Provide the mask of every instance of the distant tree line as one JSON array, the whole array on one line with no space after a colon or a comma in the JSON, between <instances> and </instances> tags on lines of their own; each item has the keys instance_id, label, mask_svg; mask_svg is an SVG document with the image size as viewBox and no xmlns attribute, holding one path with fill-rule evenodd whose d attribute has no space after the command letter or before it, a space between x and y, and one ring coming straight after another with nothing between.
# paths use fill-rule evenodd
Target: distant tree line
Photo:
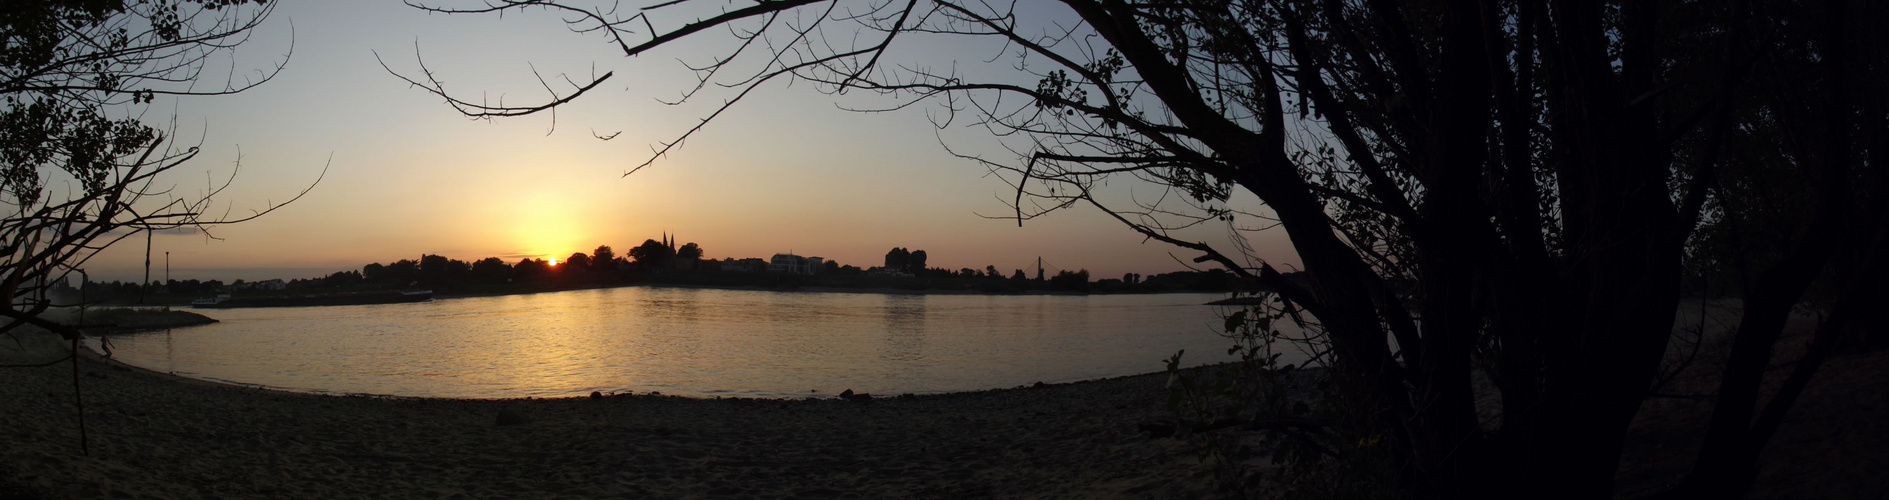
<instances>
[{"instance_id":1,"label":"distant tree line","mask_svg":"<svg viewBox=\"0 0 1889 500\"><path fill-rule=\"evenodd\" d=\"M1009 291L1013 292L1039 290L1115 293L1178 291L1232 291L1242 286L1239 280L1223 269L1213 269L1201 272L1187 271L1168 273L1147 278L1135 273L1128 273L1119 279L1110 278L1092 281L1091 273L1087 269L1057 271L1054 275L1046 277L1040 269L1033 280L1021 269L1016 269L1007 277L993 265L987 265L982 270L967 268L955 270L924 267L929 255L924 251L895 247L886 253L883 270L909 274L915 279L950 280L959 285L970 284L972 288L988 291ZM854 275L869 272L830 261L825 264L829 271L844 275Z\"/></svg>"},{"instance_id":2,"label":"distant tree line","mask_svg":"<svg viewBox=\"0 0 1889 500\"><path fill-rule=\"evenodd\" d=\"M83 284L83 296L78 295L81 289L63 279L51 287L54 298L53 302L58 305L75 305L79 302L96 303L100 302L129 303L136 304L140 299L159 294L175 294L202 295L213 294L230 288L220 280L203 281L193 279L185 280L152 281L146 285L135 281L88 281ZM243 283L241 279L236 283Z\"/></svg>"},{"instance_id":3,"label":"distant tree line","mask_svg":"<svg viewBox=\"0 0 1889 500\"><path fill-rule=\"evenodd\" d=\"M601 245L589 253L577 252L556 261L527 257L510 264L498 257L489 257L469 262L432 254L423 255L419 260L403 259L388 264L368 263L359 273L338 273L322 279L291 282L291 287L345 286L358 284L407 286L414 285L436 286L495 284L554 280L607 281L678 269L678 263L698 261L704 253L697 243L687 243L676 249L669 244L651 239L630 250L627 256L619 256L610 245ZM697 266L689 264L683 271L696 271Z\"/></svg>"},{"instance_id":4,"label":"distant tree line","mask_svg":"<svg viewBox=\"0 0 1889 500\"><path fill-rule=\"evenodd\" d=\"M522 258L512 264L497 256L465 261L434 254L384 263L370 263L360 268L313 278L235 282L187 280L153 281L146 286L134 281L91 282L86 288L84 300L94 303L135 304L153 296L166 297L151 303L175 302L177 296L202 297L225 293L265 293L302 290L340 291L422 287L444 292L500 292L634 284L676 284L786 288L809 286L850 288L949 289L1002 293L1053 291L1083 293L1127 293L1184 291L1232 291L1242 283L1224 270L1174 272L1146 277L1131 272L1120 278L1093 280L1089 270L1059 270L1046 277L1040 269L1033 278L1020 268L1006 276L994 265L956 270L925 267L930 258L926 251L895 247L886 254L883 267L866 269L826 259L813 275L764 272L765 266L731 266L724 272L724 264L753 259L704 259L704 249L694 242L678 245L666 237L661 241L649 239L620 256L610 245L600 245L590 253L578 252L560 259ZM61 282L53 288L71 291L72 287Z\"/></svg>"},{"instance_id":5,"label":"distant tree line","mask_svg":"<svg viewBox=\"0 0 1889 500\"><path fill-rule=\"evenodd\" d=\"M650 238L621 257L608 245L600 246L589 254L575 253L553 265L544 259L526 258L509 265L500 258L490 257L469 263L436 255L424 255L419 261L401 260L387 265L369 264L358 273L340 273L316 280L290 281L289 288L348 286L361 284L440 287L444 286L513 283L592 283L605 284L656 283L787 286L890 287L916 289L969 289L993 292L1052 291L1118 293L1178 291L1231 291L1243 286L1235 277L1221 269L1175 272L1146 277L1133 273L1094 282L1088 270L1060 270L1048 277L1039 271L1033 280L1020 268L1007 276L995 267L951 269L926 267L930 257L926 251L896 247L887 252L882 268L866 269L826 259L814 277L770 276L766 273L723 272L720 260L705 259L702 247L695 242L680 245ZM901 274L874 277L875 272Z\"/></svg>"}]
</instances>

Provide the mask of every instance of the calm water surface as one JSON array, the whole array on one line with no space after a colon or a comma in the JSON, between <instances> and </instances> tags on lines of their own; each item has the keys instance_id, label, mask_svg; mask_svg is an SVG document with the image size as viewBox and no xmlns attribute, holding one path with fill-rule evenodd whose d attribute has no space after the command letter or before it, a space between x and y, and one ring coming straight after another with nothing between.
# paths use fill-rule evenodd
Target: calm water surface
<instances>
[{"instance_id":1,"label":"calm water surface","mask_svg":"<svg viewBox=\"0 0 1889 500\"><path fill-rule=\"evenodd\" d=\"M220 324L114 337L114 355L133 365L193 377L303 391L433 397L485 398L566 396L627 391L703 396L796 397L833 394L846 389L883 395L958 391L1071 381L1160 371L1164 357L1185 348L1189 365L1225 360L1229 342L1213 332L1223 310L1203 304L1222 294L1056 296L916 295L774 292L651 287L630 287L538 294L441 300L426 303L305 308L207 310Z\"/></svg>"}]
</instances>

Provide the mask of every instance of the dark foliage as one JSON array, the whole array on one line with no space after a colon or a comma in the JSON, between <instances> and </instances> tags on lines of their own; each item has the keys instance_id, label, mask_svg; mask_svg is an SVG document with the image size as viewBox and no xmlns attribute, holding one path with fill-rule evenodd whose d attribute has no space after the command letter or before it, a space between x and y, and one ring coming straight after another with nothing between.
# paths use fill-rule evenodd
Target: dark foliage
<instances>
[{"instance_id":1,"label":"dark foliage","mask_svg":"<svg viewBox=\"0 0 1889 500\"><path fill-rule=\"evenodd\" d=\"M437 12L492 13L541 8L563 13L577 32L606 36L627 56L728 33L744 48L695 65L704 80L684 97L725 88L735 92L710 118L776 78L809 82L831 92L880 92L897 108L932 99L941 126L965 118L1009 141L1014 158L966 157L1008 181L1017 223L1075 205L1098 208L1143 236L1196 253L1237 279L1276 292L1279 311L1316 333L1302 340L1331 369L1333 413L1349 420L1322 437L1324 450L1370 448L1374 466L1325 468L1370 475L1368 483L1427 498L1604 497L1611 495L1627 426L1661 374L1685 278L1734 283L1743 308L1698 464L1676 497L1735 498L1751 481L1764 444L1839 339L1882 344L1882 295L1889 230L1884 93L1888 6L1859 0L1785 0L1609 2L1530 0L1392 2L1386 0L1064 1L1048 21L1035 6L930 0L856 5L794 0L729 7L718 15L666 17L694 2L641 11L594 10L540 0L426 8ZM938 37L988 39L1004 46L1000 59L1027 81L899 63L895 42ZM1235 236L1274 227L1288 235L1305 267L1304 280L1288 279L1243 245L1191 239L1185 229L1220 224ZM1826 315L1809 349L1762 406L1758 397L1786 318L1801 305ZM608 74L526 106L484 106L450 96L429 73L411 81L474 117L512 116L552 109L594 90ZM1500 393L1500 420L1484 420L1476 408L1478 376ZM1159 195L1111 199L1110 179L1154 186ZM893 250L886 267L926 271L922 257ZM706 118L656 149L652 162L712 121ZM1266 209L1238 208L1235 192L1255 196Z\"/></svg>"}]
</instances>

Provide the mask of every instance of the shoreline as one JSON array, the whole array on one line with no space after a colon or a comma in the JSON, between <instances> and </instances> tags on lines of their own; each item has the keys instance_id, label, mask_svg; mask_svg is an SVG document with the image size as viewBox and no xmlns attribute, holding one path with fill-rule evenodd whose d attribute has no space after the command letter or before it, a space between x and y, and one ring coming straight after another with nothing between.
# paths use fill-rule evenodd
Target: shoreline
<instances>
[{"instance_id":1,"label":"shoreline","mask_svg":"<svg viewBox=\"0 0 1889 500\"><path fill-rule=\"evenodd\" d=\"M447 397L324 391L315 389L297 389L164 372L131 364L115 358L108 358L88 345L83 344L82 358L87 362L104 365L111 369L136 372L143 376L167 379L180 383L204 384L212 386L307 396L409 400L478 401L545 401L589 399L586 395L502 397ZM1016 391L1059 386L1119 381L1124 379L1159 378L1165 383L1166 371L1160 371L1089 379L1057 381L1035 381L1029 384L1006 387L892 394L869 393L873 400L898 399L902 400L984 394L1006 391ZM836 392L810 392L802 397L732 396L698 394L624 391L601 393L604 397L656 397L711 401L771 401L775 402L834 401L845 400ZM1215 363L1183 368L1183 370L1193 370L1215 366ZM853 388L842 388L847 392Z\"/></svg>"},{"instance_id":2,"label":"shoreline","mask_svg":"<svg viewBox=\"0 0 1889 500\"><path fill-rule=\"evenodd\" d=\"M81 454L72 398L71 363L6 371L0 389L0 444L0 494L9 486L51 498L108 497L119 494L161 498L268 497L602 498L606 497L883 498L887 497L1174 498L1210 494L1212 478L1183 440L1147 438L1136 424L1167 417L1163 373L1019 389L998 389L860 401L682 397L641 394L593 398L459 399L321 395L237 386L175 376L83 355L80 364L90 455ZM500 426L507 412L530 422Z\"/></svg>"},{"instance_id":3,"label":"shoreline","mask_svg":"<svg viewBox=\"0 0 1889 500\"><path fill-rule=\"evenodd\" d=\"M1221 359L1195 353L1222 342L1196 325L1169 326L1176 322L1151 323L1163 336L1129 338L1131 320L1078 331L1068 321L1036 328L1040 331L1111 332L1126 339L1120 345L1156 345L1146 354L1090 348L1094 361L1084 365L1060 355L1013 349L997 359L970 359L969 349L924 352L934 364L945 358L958 365L926 376L905 373L888 349L918 349L906 337L882 337L881 308L903 314L912 306L976 312L988 308L1055 308L1060 317L1075 318L1092 306L1109 314L1110 308L1160 306L1153 317L1212 318L1212 306L1197 306L1210 295L1147 295L1106 298L1029 298L941 297L927 300L907 295L780 293L695 292L681 287L536 296L423 304L397 304L337 309L298 308L203 312L225 320L223 324L171 333L114 335L110 347L122 362L195 379L313 394L493 398L582 396L594 391L677 394L701 397L803 398L811 393L827 396L849 389L889 395L975 391L1031 384L1069 382L1157 371L1164 366L1145 357L1187 347L1189 366ZM549 305L604 303L617 316L645 311L696 311L673 304L765 304L769 301L859 307L873 316L841 315L847 321L807 323L834 327L820 333L847 332L846 338L887 344L817 343L819 350L862 356L859 367L842 366L796 354L722 354L727 360L676 362L694 353L676 350L602 354L606 342L582 345L584 356L603 356L599 362L557 360L563 378L541 378L522 365L500 363L452 364L438 357L397 360L378 353L379 342L361 342L359 333L411 321L409 329L388 329L390 345L426 346L457 342L473 331L501 343L527 342L540 320L496 322L477 319L496 311L537 311ZM703 322L686 324L703 338L721 339L728 350L749 341L739 332L751 317L703 307ZM1053 342L1024 342L1039 336L992 337L991 343L1052 346ZM331 345L368 362L325 366L334 358ZM625 316L623 322L607 324L610 331L639 331L622 325L650 323ZM933 321L932 331L953 331L958 322ZM421 322L440 313L463 323ZM348 328L330 326L329 316L346 317ZM803 367L791 375L775 372L783 367ZM439 375L434 381L410 375L421 372ZM786 345L800 345L796 337L781 336ZM275 323L269 318L290 318L295 323ZM87 340L95 352L104 352L95 340ZM1032 359L1055 361L1038 368ZM252 350L269 344L287 347ZM797 327L800 332L823 327Z\"/></svg>"},{"instance_id":4,"label":"shoreline","mask_svg":"<svg viewBox=\"0 0 1889 500\"><path fill-rule=\"evenodd\" d=\"M314 394L234 385L173 375L84 355L79 362L91 455L80 452L70 362L0 373L0 497L95 498L121 494L147 498L262 497L598 498L603 497L878 498L1192 498L1213 496L1213 477L1186 441L1148 438L1136 425L1168 418L1163 372L1026 388L992 389L871 400L716 398L640 394L590 398L463 399ZM1750 498L1873 498L1889 491L1889 480L1876 473L1889 459L1889 395L1879 389L1889 378L1889 351L1838 356L1826 364L1768 445ZM1662 490L1683 476L1697 447L1710 402L1669 398L1649 400L1631 426L1616 479L1616 496L1635 497ZM1709 390L1715 366L1700 362L1677 379L1676 390ZM0 363L44 362L57 355L10 359L0 352ZM508 411L531 422L501 426L497 420Z\"/></svg>"},{"instance_id":5,"label":"shoreline","mask_svg":"<svg viewBox=\"0 0 1889 500\"><path fill-rule=\"evenodd\" d=\"M120 307L94 309L92 317L83 322L74 321L71 325L82 330L95 331L135 333L212 324L220 321L192 311L180 309L176 310L147 307L138 308Z\"/></svg>"},{"instance_id":6,"label":"shoreline","mask_svg":"<svg viewBox=\"0 0 1889 500\"><path fill-rule=\"evenodd\" d=\"M583 283L525 288L521 285L512 289L490 289L511 287L489 287L483 290L433 290L435 300L554 293L571 291L639 287L751 291L793 293L845 293L899 295L978 295L1001 296L1054 296L1204 294L1225 294L1230 292L1220 291L1177 290L1117 292L1078 292L1058 290L1034 290L1014 292L995 292L972 289L923 288L913 289L886 287L803 286L791 288L777 288L760 286L738 285L643 283ZM190 301L203 297L193 295L159 297L155 303L101 303L100 307L134 309L170 306L190 308Z\"/></svg>"},{"instance_id":7,"label":"shoreline","mask_svg":"<svg viewBox=\"0 0 1889 500\"><path fill-rule=\"evenodd\" d=\"M933 295L1040 296L1145 295L1188 294L1224 294L1228 292L1182 290L1122 292L1079 292L1052 290L1038 290L1018 292L993 292L970 289L945 289L937 288L911 289L884 287L859 287L805 286L790 288L777 288L756 286L698 284L635 283L631 284L604 284L557 287L536 290L493 292L435 292L436 299L449 299L554 293L572 291L639 287L791 293L839 293L893 295Z\"/></svg>"}]
</instances>

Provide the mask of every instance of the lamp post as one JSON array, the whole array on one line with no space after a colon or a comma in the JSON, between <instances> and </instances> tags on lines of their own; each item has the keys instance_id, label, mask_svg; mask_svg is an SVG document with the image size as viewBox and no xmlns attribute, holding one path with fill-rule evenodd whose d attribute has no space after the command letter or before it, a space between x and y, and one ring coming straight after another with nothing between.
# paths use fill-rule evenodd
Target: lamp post
<instances>
[{"instance_id":1,"label":"lamp post","mask_svg":"<svg viewBox=\"0 0 1889 500\"><path fill-rule=\"evenodd\" d=\"M147 245L144 262L144 275L143 280L139 285L139 304L144 306L146 297L150 288L150 259L152 243L152 234L151 230L147 228Z\"/></svg>"}]
</instances>

